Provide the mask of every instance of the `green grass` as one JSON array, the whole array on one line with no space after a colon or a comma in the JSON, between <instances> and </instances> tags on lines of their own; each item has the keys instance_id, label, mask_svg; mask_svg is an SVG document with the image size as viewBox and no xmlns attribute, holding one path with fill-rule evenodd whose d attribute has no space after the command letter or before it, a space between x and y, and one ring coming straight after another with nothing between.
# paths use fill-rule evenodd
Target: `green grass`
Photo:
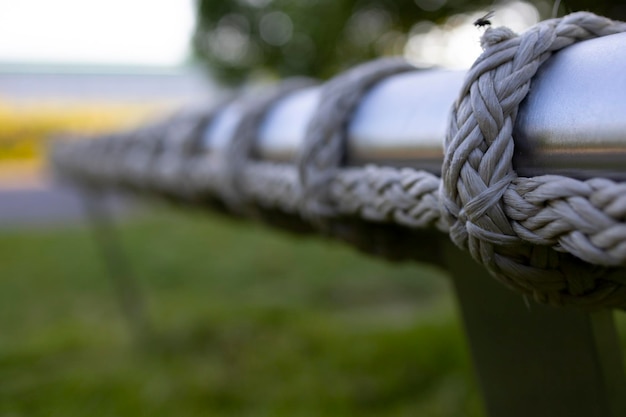
<instances>
[{"instance_id":1,"label":"green grass","mask_svg":"<svg viewBox=\"0 0 626 417\"><path fill-rule=\"evenodd\" d=\"M357 254L349 248L327 240L295 237L248 223L238 223L201 213L160 209L125 221L118 227L125 251L146 298L152 333L142 344L136 342L124 321L88 229L78 225L72 227L5 231L0 236L0 416L442 416L481 416L477 392L470 379L469 358L445 278L435 268L413 264L392 265Z\"/></svg>"}]
</instances>

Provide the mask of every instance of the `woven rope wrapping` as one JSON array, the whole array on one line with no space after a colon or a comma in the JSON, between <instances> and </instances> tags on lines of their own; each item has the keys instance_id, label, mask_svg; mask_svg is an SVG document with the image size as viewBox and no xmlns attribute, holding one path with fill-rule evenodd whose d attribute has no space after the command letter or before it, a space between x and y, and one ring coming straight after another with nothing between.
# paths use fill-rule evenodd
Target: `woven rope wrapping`
<instances>
[{"instance_id":1,"label":"woven rope wrapping","mask_svg":"<svg viewBox=\"0 0 626 417\"><path fill-rule=\"evenodd\" d=\"M163 129L162 136L160 140L162 144L160 153L153 160L150 168L152 187L173 196L188 199L193 195L193 190L189 185L189 181L184 179L189 165L193 163L193 159L202 154L202 143L206 130L214 120L219 111L226 103L226 102L209 110L197 108L185 110L173 116Z\"/></svg>"},{"instance_id":2,"label":"woven rope wrapping","mask_svg":"<svg viewBox=\"0 0 626 417\"><path fill-rule=\"evenodd\" d=\"M301 206L304 216L315 218L337 215L337 209L328 192L330 183L337 174L338 170L345 158L346 132L353 113L364 95L378 82L391 75L416 70L416 68L404 60L397 58L389 58L370 62L354 68L332 79L323 86L320 98L320 104L308 124L304 145L298 165L303 194Z\"/></svg>"},{"instance_id":3,"label":"woven rope wrapping","mask_svg":"<svg viewBox=\"0 0 626 417\"><path fill-rule=\"evenodd\" d=\"M249 214L250 206L293 214L301 213L339 235L358 246L365 243L370 253L408 250L381 233L378 240L369 230L360 234L360 218L379 223L394 223L414 229L436 228L449 234L458 245L467 249L497 277L511 287L542 302L597 307L626 307L626 281L622 270L605 268L626 265L626 184L598 178L584 181L559 176L517 177L512 167L513 141L511 135L519 103L524 99L537 68L554 52L577 41L624 31L625 25L585 13L579 13L539 24L521 37L504 28L486 30L483 42L485 52L472 68L451 116L442 179L423 171L385 167L340 167L346 156L346 131L352 114L366 92L379 80L391 74L415 69L401 60L378 60L343 74L326 84L316 112L309 125L299 166L254 160L254 147L260 126L272 104L291 91L288 86L258 97L245 113L226 151L199 155L182 151L187 140L197 136L210 121L196 126L174 117L162 126L153 126L123 135L109 135L96 140L57 149L54 164L65 174L97 184L116 184L174 194L219 197L231 205L231 209ZM410 250L417 252L433 244L411 240ZM400 229L389 225L379 225L399 234Z\"/></svg>"},{"instance_id":4,"label":"woven rope wrapping","mask_svg":"<svg viewBox=\"0 0 626 417\"><path fill-rule=\"evenodd\" d=\"M164 146L163 139L164 138L163 125L159 123L137 129L132 136L127 148L118 148L121 154L118 160L118 164L116 168L116 173L120 182L132 187L139 189L145 189L147 184L152 181L152 172L153 162L159 155L162 151Z\"/></svg>"},{"instance_id":5,"label":"woven rope wrapping","mask_svg":"<svg viewBox=\"0 0 626 417\"><path fill-rule=\"evenodd\" d=\"M517 179L504 195L506 214L511 219L514 230L520 237L529 242L540 245L551 245L571 253L588 262L601 265L614 266L626 264L626 243L624 239L626 235L626 184L599 178L583 181L563 177L541 176L540 177Z\"/></svg>"},{"instance_id":6,"label":"woven rope wrapping","mask_svg":"<svg viewBox=\"0 0 626 417\"><path fill-rule=\"evenodd\" d=\"M611 272L582 262L568 254L554 251L550 244L561 250L570 250L584 240L582 230L590 230L596 227L585 215L593 204L591 187L599 181L585 183L557 176L542 177L530 179L517 178L512 165L513 145L512 132L519 105L526 95L532 78L541 64L555 52L578 41L623 32L626 25L587 13L576 13L562 18L541 22L519 37L507 28L488 29L482 39L484 52L469 71L459 98L453 108L446 140L441 192L443 214L450 226L450 237L459 246L467 250L495 276L509 285L541 301L558 304L571 302L610 305L623 304L626 291L622 285L608 280L595 281ZM597 202L610 205L620 195L615 190L594 197ZM599 243L609 243L611 233L602 228L604 235L596 238ZM576 222L587 227L567 233L568 226ZM582 252L573 250L574 254L585 260ZM605 226L611 226L611 222L605 218Z\"/></svg>"},{"instance_id":7,"label":"woven rope wrapping","mask_svg":"<svg viewBox=\"0 0 626 417\"><path fill-rule=\"evenodd\" d=\"M128 150L133 144L134 135L111 134L106 136L97 138L90 143L86 142L82 150L75 160L75 164L76 168L84 172L92 182L106 184L123 184L128 182L125 176L129 171L123 168L128 160L125 155Z\"/></svg>"},{"instance_id":8,"label":"woven rope wrapping","mask_svg":"<svg viewBox=\"0 0 626 417\"><path fill-rule=\"evenodd\" d=\"M222 196L230 206L239 211L248 199L241 180L243 171L255 156L254 149L257 142L259 130L268 112L274 104L293 92L315 85L316 81L306 78L294 78L283 82L245 102L243 114L223 154L218 158L222 165L220 169L223 176L221 190Z\"/></svg>"},{"instance_id":9,"label":"woven rope wrapping","mask_svg":"<svg viewBox=\"0 0 626 417\"><path fill-rule=\"evenodd\" d=\"M333 202L336 209L336 213L344 215L355 215L370 221L394 223L411 228L428 228L435 227L441 231L447 232L448 228L440 216L439 203L439 189L440 179L433 174L408 168L398 169L389 167L367 166L363 168L345 168L337 172L328 185L328 198Z\"/></svg>"}]
</instances>

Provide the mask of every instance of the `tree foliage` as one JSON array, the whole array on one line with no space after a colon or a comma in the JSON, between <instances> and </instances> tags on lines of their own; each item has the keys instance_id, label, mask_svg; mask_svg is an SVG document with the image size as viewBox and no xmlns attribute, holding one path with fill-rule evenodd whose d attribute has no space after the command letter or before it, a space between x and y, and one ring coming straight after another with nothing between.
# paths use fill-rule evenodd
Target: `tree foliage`
<instances>
[{"instance_id":1,"label":"tree foliage","mask_svg":"<svg viewBox=\"0 0 626 417\"><path fill-rule=\"evenodd\" d=\"M414 25L423 20L439 23L452 14L476 10L489 10L494 7L494 1L440 0L197 0L198 20L194 43L196 53L220 81L229 84L236 84L261 71L282 77L300 75L325 78L357 63L377 57L401 53ZM561 3L560 14L575 10L589 10L617 19L626 19L626 6L614 1L598 0L591 3L580 0L573 0ZM544 0L532 0L544 18L549 17L553 4Z\"/></svg>"}]
</instances>

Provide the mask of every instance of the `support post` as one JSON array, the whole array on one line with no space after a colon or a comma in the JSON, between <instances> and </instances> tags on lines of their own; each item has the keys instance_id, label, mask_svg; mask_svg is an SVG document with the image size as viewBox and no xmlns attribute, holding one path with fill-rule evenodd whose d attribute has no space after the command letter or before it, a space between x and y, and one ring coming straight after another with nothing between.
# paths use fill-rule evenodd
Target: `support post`
<instances>
[{"instance_id":1,"label":"support post","mask_svg":"<svg viewBox=\"0 0 626 417\"><path fill-rule=\"evenodd\" d=\"M85 209L85 213L88 220L96 247L101 257L108 276L110 280L122 313L127 322L131 332L140 344L150 340L152 333L148 317L146 312L144 298L139 283L132 275L127 257L123 251L119 237L115 230L112 216L108 211L101 191L97 190L84 189L80 190Z\"/></svg>"},{"instance_id":2,"label":"support post","mask_svg":"<svg viewBox=\"0 0 626 417\"><path fill-rule=\"evenodd\" d=\"M621 352L611 310L591 314L571 308L557 308L537 304L506 288L489 276L485 269L451 243L446 242L444 251L447 267L451 274L476 373L483 395L487 417L552 417L556 416L581 417L613 417L626 416L626 383Z\"/></svg>"}]
</instances>

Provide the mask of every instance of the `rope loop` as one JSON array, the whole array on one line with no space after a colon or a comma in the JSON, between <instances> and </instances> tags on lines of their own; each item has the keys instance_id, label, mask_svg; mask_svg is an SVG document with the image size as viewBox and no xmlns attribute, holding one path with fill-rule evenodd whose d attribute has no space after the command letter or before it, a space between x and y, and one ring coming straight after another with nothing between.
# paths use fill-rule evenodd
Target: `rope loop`
<instances>
[{"instance_id":1,"label":"rope loop","mask_svg":"<svg viewBox=\"0 0 626 417\"><path fill-rule=\"evenodd\" d=\"M224 105L206 112L180 114L164 122L121 134L111 134L93 141L56 149L53 156L57 169L65 175L77 177L93 186L116 185L139 191L148 191L263 219L273 224L303 226L302 217L313 222L321 231L346 240L374 254L402 258L432 258L438 247L431 242L433 228L445 233L504 284L542 303L577 305L588 309L626 307L626 279L621 267L626 266L626 183L600 178L582 180L554 175L518 177L512 162L514 150L513 133L520 103L525 99L537 70L553 53L576 42L626 31L626 24L583 12L541 22L519 37L508 28L488 28L480 41L484 51L472 66L450 113L441 177L417 169L373 166L347 167L347 132L352 118L363 97L383 78L417 69L402 59L383 59L358 66L330 80L321 88L318 105L306 129L303 147L296 165L256 160L256 143L264 121L276 103L295 91L312 85L311 80L291 79L268 90L238 99L234 104L241 116L227 144L215 152L199 152L203 135L223 110ZM422 229L421 242L412 231Z\"/></svg>"},{"instance_id":2,"label":"rope loop","mask_svg":"<svg viewBox=\"0 0 626 417\"><path fill-rule=\"evenodd\" d=\"M247 98L242 104L243 108L243 113L220 159L221 185L221 194L231 208L240 211L249 199L245 190L245 186L242 182L242 174L245 170L250 160L254 158L255 147L260 129L267 115L274 105L287 96L299 90L317 85L315 80L303 77L296 77L284 81L260 93L256 96Z\"/></svg>"},{"instance_id":3,"label":"rope loop","mask_svg":"<svg viewBox=\"0 0 626 417\"><path fill-rule=\"evenodd\" d=\"M300 183L302 190L301 212L306 217L315 219L337 215L338 211L333 202L329 191L331 183L346 157L346 135L351 118L362 99L376 83L392 75L415 70L417 69L402 58L383 58L353 68L337 76L324 84L320 94L319 104L308 125L303 148L298 164Z\"/></svg>"},{"instance_id":4,"label":"rope loop","mask_svg":"<svg viewBox=\"0 0 626 417\"><path fill-rule=\"evenodd\" d=\"M453 106L445 142L445 151L440 192L442 216L448 224L451 238L457 246L467 250L494 275L502 281L541 301L561 304L573 296L587 295L596 301L600 292L604 298L611 298L621 287L617 284L599 285L594 286L588 277L601 278L610 272L606 269L594 267L569 254L565 254L550 246L533 246L520 235L521 228L516 226L508 214L516 210L504 204L520 182L512 163L514 147L513 130L519 106L528 93L532 79L542 63L557 51L579 41L626 31L626 24L585 12L579 12L560 18L540 22L519 37L507 28L488 28L480 41L484 51L468 72L459 97Z\"/></svg>"},{"instance_id":5,"label":"rope loop","mask_svg":"<svg viewBox=\"0 0 626 417\"><path fill-rule=\"evenodd\" d=\"M202 153L202 144L205 132L221 109L226 105L226 101L219 105L207 108L202 107L185 109L172 116L163 127L162 138L162 150L154 160L152 164L151 173L153 183L152 187L169 195L185 199L191 198L192 192L189 185L189 181L183 180L187 175L187 170L192 160Z\"/></svg>"}]
</instances>

